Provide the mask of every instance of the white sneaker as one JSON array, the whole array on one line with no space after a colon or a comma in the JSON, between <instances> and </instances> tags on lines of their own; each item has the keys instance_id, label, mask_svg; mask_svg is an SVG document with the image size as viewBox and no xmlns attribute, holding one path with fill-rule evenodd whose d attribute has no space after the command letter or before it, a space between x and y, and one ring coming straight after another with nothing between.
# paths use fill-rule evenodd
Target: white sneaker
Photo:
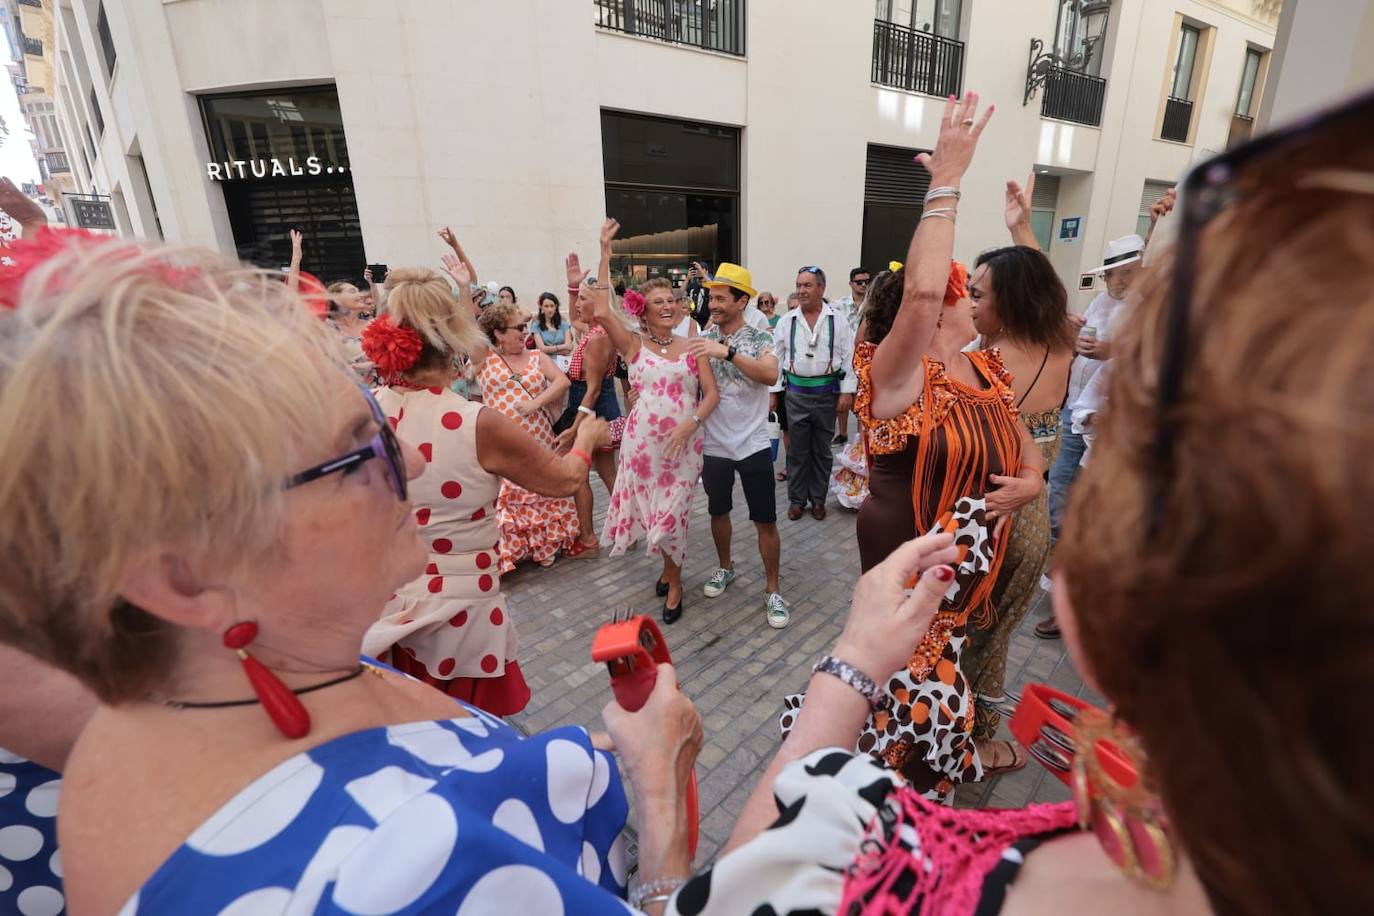
<instances>
[{"instance_id":1,"label":"white sneaker","mask_svg":"<svg viewBox=\"0 0 1374 916\"><path fill-rule=\"evenodd\" d=\"M1047 593L1052 592L1052 581L1047 574L1040 577L1039 585L1041 590Z\"/></svg>"},{"instance_id":2,"label":"white sneaker","mask_svg":"<svg viewBox=\"0 0 1374 916\"><path fill-rule=\"evenodd\" d=\"M736 577L736 571L732 568L718 568L708 580L703 589L704 595L708 598L715 598L721 595Z\"/></svg>"},{"instance_id":3,"label":"white sneaker","mask_svg":"<svg viewBox=\"0 0 1374 916\"><path fill-rule=\"evenodd\" d=\"M790 606L779 593L771 593L767 596L766 607L767 621L770 627L777 629L785 628L790 621Z\"/></svg>"}]
</instances>

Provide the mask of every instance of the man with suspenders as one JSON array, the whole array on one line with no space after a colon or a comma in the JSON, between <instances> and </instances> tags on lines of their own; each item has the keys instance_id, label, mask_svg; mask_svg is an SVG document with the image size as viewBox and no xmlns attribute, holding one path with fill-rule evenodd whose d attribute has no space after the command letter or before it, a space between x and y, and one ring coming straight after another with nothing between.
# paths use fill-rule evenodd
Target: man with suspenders
<instances>
[{"instance_id":1,"label":"man with suspenders","mask_svg":"<svg viewBox=\"0 0 1374 916\"><path fill-rule=\"evenodd\" d=\"M814 519L826 518L825 504L833 462L832 441L835 434L836 410L849 411L858 382L852 370L853 334L845 317L824 301L825 274L819 267L807 266L800 269L796 283L799 306L786 314L775 327L776 352L783 373L773 393L775 411L778 397L784 397L791 439L787 454L789 520L800 519L809 502Z\"/></svg>"}]
</instances>

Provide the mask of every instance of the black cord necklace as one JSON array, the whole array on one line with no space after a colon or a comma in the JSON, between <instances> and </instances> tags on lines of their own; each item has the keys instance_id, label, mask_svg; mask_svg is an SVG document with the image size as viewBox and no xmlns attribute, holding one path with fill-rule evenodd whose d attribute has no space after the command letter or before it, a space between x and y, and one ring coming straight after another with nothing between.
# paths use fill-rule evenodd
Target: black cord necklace
<instances>
[{"instance_id":1,"label":"black cord necklace","mask_svg":"<svg viewBox=\"0 0 1374 916\"><path fill-rule=\"evenodd\" d=\"M659 346L661 354L666 355L668 349L673 342L673 337L671 333L666 341L659 338L646 328L643 333L655 344Z\"/></svg>"},{"instance_id":2,"label":"black cord necklace","mask_svg":"<svg viewBox=\"0 0 1374 916\"><path fill-rule=\"evenodd\" d=\"M237 707L259 705L261 701L256 698L251 699L209 702L185 702L168 699L163 701L166 706L175 709L205 709ZM292 693L299 696L341 684L352 680L369 670L368 666L360 665L357 669L349 673L322 683L298 689L293 689Z\"/></svg>"}]
</instances>

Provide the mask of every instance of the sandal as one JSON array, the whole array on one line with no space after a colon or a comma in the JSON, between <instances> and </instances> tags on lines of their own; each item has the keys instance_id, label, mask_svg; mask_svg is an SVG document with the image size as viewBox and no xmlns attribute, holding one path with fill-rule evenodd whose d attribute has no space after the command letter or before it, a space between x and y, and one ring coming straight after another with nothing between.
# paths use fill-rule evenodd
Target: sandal
<instances>
[{"instance_id":1,"label":"sandal","mask_svg":"<svg viewBox=\"0 0 1374 916\"><path fill-rule=\"evenodd\" d=\"M563 550L562 555L564 559L595 559L599 553L600 547L599 541L589 544L575 539L573 546L567 548Z\"/></svg>"},{"instance_id":2,"label":"sandal","mask_svg":"<svg viewBox=\"0 0 1374 916\"><path fill-rule=\"evenodd\" d=\"M537 561L538 565L543 568L550 568L556 561L557 555L552 555L542 560Z\"/></svg>"},{"instance_id":3,"label":"sandal","mask_svg":"<svg viewBox=\"0 0 1374 916\"><path fill-rule=\"evenodd\" d=\"M1017 771L1025 767L1027 760L1022 754L1018 745L1013 741L999 739L987 742L984 747L991 750L1000 744L1006 746L1011 755L1011 764L999 766L985 766L983 772L983 779L988 780L1012 772ZM980 758L984 752L979 749Z\"/></svg>"},{"instance_id":4,"label":"sandal","mask_svg":"<svg viewBox=\"0 0 1374 916\"><path fill-rule=\"evenodd\" d=\"M1049 640L1061 638L1062 633L1056 620L1052 617L1042 621L1033 628L1034 635L1039 638Z\"/></svg>"}]
</instances>

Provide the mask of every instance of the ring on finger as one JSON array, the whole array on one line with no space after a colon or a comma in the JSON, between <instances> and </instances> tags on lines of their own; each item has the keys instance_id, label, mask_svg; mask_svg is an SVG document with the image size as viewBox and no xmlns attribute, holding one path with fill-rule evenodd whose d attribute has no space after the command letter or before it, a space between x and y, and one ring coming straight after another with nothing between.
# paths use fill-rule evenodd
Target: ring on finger
<instances>
[{"instance_id":1,"label":"ring on finger","mask_svg":"<svg viewBox=\"0 0 1374 916\"><path fill-rule=\"evenodd\" d=\"M975 123L974 119L970 118L966 118L961 121L962 126L972 127Z\"/></svg>"}]
</instances>

